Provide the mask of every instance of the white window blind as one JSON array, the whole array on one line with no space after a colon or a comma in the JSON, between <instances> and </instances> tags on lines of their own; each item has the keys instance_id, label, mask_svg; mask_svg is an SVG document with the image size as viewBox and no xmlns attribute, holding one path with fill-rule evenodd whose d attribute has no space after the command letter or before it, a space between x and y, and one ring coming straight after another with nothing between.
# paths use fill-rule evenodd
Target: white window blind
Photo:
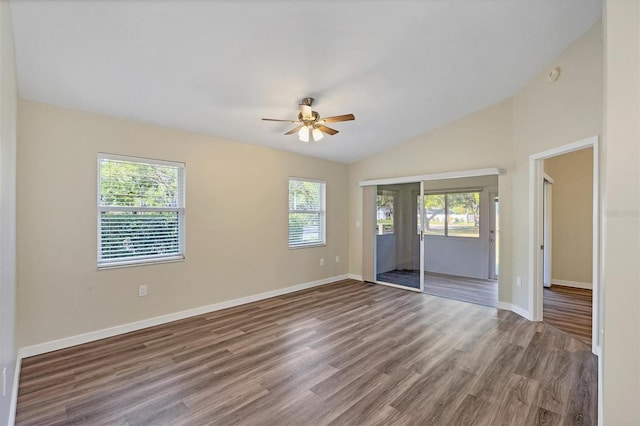
<instances>
[{"instance_id":1,"label":"white window blind","mask_svg":"<svg viewBox=\"0 0 640 426\"><path fill-rule=\"evenodd\" d=\"M290 248L295 248L321 245L325 245L325 226L326 222L325 203L325 182L321 181L310 180L294 178L289 178L289 230L288 243Z\"/></svg>"},{"instance_id":2,"label":"white window blind","mask_svg":"<svg viewBox=\"0 0 640 426\"><path fill-rule=\"evenodd\" d=\"M185 191L184 164L154 160L100 154L98 158L98 266L111 266L184 259L185 213Z\"/></svg>"}]
</instances>

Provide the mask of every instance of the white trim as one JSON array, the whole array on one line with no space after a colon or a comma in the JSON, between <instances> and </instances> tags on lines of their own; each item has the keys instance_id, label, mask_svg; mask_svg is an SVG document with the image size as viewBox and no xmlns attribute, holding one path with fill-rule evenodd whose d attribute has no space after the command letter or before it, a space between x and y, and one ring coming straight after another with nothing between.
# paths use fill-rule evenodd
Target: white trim
<instances>
[{"instance_id":1,"label":"white trim","mask_svg":"<svg viewBox=\"0 0 640 426\"><path fill-rule=\"evenodd\" d=\"M538 231L543 228L542 222L543 218L542 203L539 197L542 196L542 187L543 183L542 179L537 178L543 174L543 164L538 159L536 155L531 155L529 161L529 242L530 246L528 278L528 310L533 320L538 321L542 321L542 304L535 301L541 300L542 290L537 288L538 276L538 269L542 270L542 254L539 248L541 241L539 241Z\"/></svg>"},{"instance_id":2,"label":"white trim","mask_svg":"<svg viewBox=\"0 0 640 426\"><path fill-rule=\"evenodd\" d=\"M555 185L555 179L553 178L545 172L543 172L543 178L553 185L554 183Z\"/></svg>"},{"instance_id":3,"label":"white trim","mask_svg":"<svg viewBox=\"0 0 640 426\"><path fill-rule=\"evenodd\" d=\"M419 288L415 288L389 283L384 282L380 281L374 281L375 284L377 284L395 288L405 290L414 291L412 292L422 293L422 292Z\"/></svg>"},{"instance_id":4,"label":"white trim","mask_svg":"<svg viewBox=\"0 0 640 426\"><path fill-rule=\"evenodd\" d=\"M512 305L510 303L498 301L497 304L497 309L512 311L511 310Z\"/></svg>"},{"instance_id":5,"label":"white trim","mask_svg":"<svg viewBox=\"0 0 640 426\"><path fill-rule=\"evenodd\" d=\"M600 279L600 273L602 261L600 246L605 239L603 223L604 219L600 212L600 205L604 203L604 196L601 200L600 187L600 151L598 137L594 137L593 146L593 206L592 233L594 237L592 247L592 342L592 352L599 356L602 343L600 316L601 287L604 281Z\"/></svg>"},{"instance_id":6,"label":"white trim","mask_svg":"<svg viewBox=\"0 0 640 426\"><path fill-rule=\"evenodd\" d=\"M173 212L181 214L185 213L185 207L137 207L115 206L98 206L99 212L155 212Z\"/></svg>"},{"instance_id":7,"label":"white trim","mask_svg":"<svg viewBox=\"0 0 640 426\"><path fill-rule=\"evenodd\" d=\"M601 355L601 348L600 346L596 346L596 348L595 346L592 352L598 357L602 356Z\"/></svg>"},{"instance_id":8,"label":"white trim","mask_svg":"<svg viewBox=\"0 0 640 426\"><path fill-rule=\"evenodd\" d=\"M160 264L165 263L169 263L182 262L186 260L185 256L176 256L171 258L167 257L160 258L158 257L146 258L142 260L138 260L125 262L120 262L102 263L98 264L96 269L97 271L113 269L132 267L137 266L147 266Z\"/></svg>"},{"instance_id":9,"label":"white trim","mask_svg":"<svg viewBox=\"0 0 640 426\"><path fill-rule=\"evenodd\" d=\"M533 154L529 157L537 160L550 158L556 156L565 154L586 148L592 147L598 140L598 136L593 136L571 143L547 150L539 153Z\"/></svg>"},{"instance_id":10,"label":"white trim","mask_svg":"<svg viewBox=\"0 0 640 426\"><path fill-rule=\"evenodd\" d=\"M345 274L280 289L200 307L125 324L52 341L24 347L19 350L19 358L29 357L77 345L155 326L191 317L237 306L274 297L347 279L349 275Z\"/></svg>"},{"instance_id":11,"label":"white trim","mask_svg":"<svg viewBox=\"0 0 640 426\"><path fill-rule=\"evenodd\" d=\"M97 153L98 160L103 159L107 159L117 161L130 162L134 162L147 164L167 166L174 167L185 168L186 164L182 162L169 161L165 160L152 159L145 157L140 157L123 155L104 153Z\"/></svg>"},{"instance_id":12,"label":"white trim","mask_svg":"<svg viewBox=\"0 0 640 426\"><path fill-rule=\"evenodd\" d=\"M553 267L553 230L553 190L554 182L548 179L545 172L542 184L542 204L541 208L542 212L542 244L544 248L542 251L543 283L543 287L550 287L552 279L551 275Z\"/></svg>"},{"instance_id":13,"label":"white trim","mask_svg":"<svg viewBox=\"0 0 640 426\"><path fill-rule=\"evenodd\" d=\"M604 424L603 419L604 415L603 411L603 395L604 389L603 385L604 379L604 363L602 353L601 346L594 348L599 353L595 354L598 356L597 365L598 365L597 372L597 378L598 382L597 387L598 397L597 395L598 406L597 410L598 426L603 426Z\"/></svg>"},{"instance_id":14,"label":"white trim","mask_svg":"<svg viewBox=\"0 0 640 426\"><path fill-rule=\"evenodd\" d=\"M420 292L424 292L425 274L425 237L424 239L425 231L424 223L425 213L425 208L424 204L425 194L424 181L420 181L419 208L418 206L419 218L419 225L420 229L419 234L419 252L420 260L419 258L420 275L419 286ZM447 219L448 209L445 209L445 220ZM445 225L445 231L448 231L448 227ZM444 224L447 224L446 220ZM445 199L446 201L446 194Z\"/></svg>"},{"instance_id":15,"label":"white trim","mask_svg":"<svg viewBox=\"0 0 640 426\"><path fill-rule=\"evenodd\" d=\"M347 276L350 280L351 279L359 281L363 281L363 277L362 275L352 274L347 274Z\"/></svg>"},{"instance_id":16,"label":"white trim","mask_svg":"<svg viewBox=\"0 0 640 426\"><path fill-rule=\"evenodd\" d=\"M593 289L593 287L592 283L577 282L573 281L563 280L552 278L551 280L551 284L554 285L584 289Z\"/></svg>"},{"instance_id":17,"label":"white trim","mask_svg":"<svg viewBox=\"0 0 640 426\"><path fill-rule=\"evenodd\" d=\"M527 311L519 306L504 302L497 301L497 308L499 309L511 311L524 318L530 321L532 321L532 319L529 311Z\"/></svg>"},{"instance_id":18,"label":"white trim","mask_svg":"<svg viewBox=\"0 0 640 426\"><path fill-rule=\"evenodd\" d=\"M310 178L295 176L290 176L289 175L288 180L294 180L310 182L317 183L321 183L326 184L326 180Z\"/></svg>"},{"instance_id":19,"label":"white trim","mask_svg":"<svg viewBox=\"0 0 640 426\"><path fill-rule=\"evenodd\" d=\"M17 406L17 398L19 386L19 380L21 368L22 355L22 351L18 350L14 372L11 397L9 409L8 426L14 426L15 422L15 418Z\"/></svg>"},{"instance_id":20,"label":"white trim","mask_svg":"<svg viewBox=\"0 0 640 426\"><path fill-rule=\"evenodd\" d=\"M542 289L537 285L539 272L541 269L539 251L539 231L541 227L540 201L542 180L543 173L541 160L587 148L593 148L593 240L592 246L593 254L592 268L593 272L592 323L592 351L595 355L600 348L602 340L599 313L601 300L599 284L600 264L602 260L600 254L600 246L602 238L601 229L600 193L599 176L600 171L599 158L599 136L596 135L568 144L535 154L529 156L529 252L528 256L529 274L529 309L534 320L538 321L542 320Z\"/></svg>"},{"instance_id":21,"label":"white trim","mask_svg":"<svg viewBox=\"0 0 640 426\"><path fill-rule=\"evenodd\" d=\"M470 170L449 172L430 174L402 177L381 179L367 180L359 182L359 186L389 185L392 184L413 183L421 181L426 181L446 179L461 178L501 174L501 169L493 167L495 168L476 169Z\"/></svg>"}]
</instances>

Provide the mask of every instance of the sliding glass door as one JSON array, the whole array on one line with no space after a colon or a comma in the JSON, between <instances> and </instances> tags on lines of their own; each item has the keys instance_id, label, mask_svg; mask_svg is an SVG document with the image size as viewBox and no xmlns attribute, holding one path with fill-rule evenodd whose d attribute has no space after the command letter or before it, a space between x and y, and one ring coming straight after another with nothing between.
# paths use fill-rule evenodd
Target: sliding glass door
<instances>
[{"instance_id":1,"label":"sliding glass door","mask_svg":"<svg viewBox=\"0 0 640 426\"><path fill-rule=\"evenodd\" d=\"M484 281L471 283L481 286L483 301L469 296L468 301L495 306L497 297L499 227L498 210L498 169L483 169L468 171L362 181L362 223L356 221L356 227L362 227L362 276L364 281L394 286L434 294L440 275L453 277L467 296L473 288L462 282L469 279ZM449 292L451 298L462 298L454 292Z\"/></svg>"},{"instance_id":2,"label":"sliding glass door","mask_svg":"<svg viewBox=\"0 0 640 426\"><path fill-rule=\"evenodd\" d=\"M423 245L424 235L422 219L424 215L424 202L420 202L424 196L424 188L421 182L409 183L376 186L375 231L375 282L396 286L421 292L424 288L424 249Z\"/></svg>"}]
</instances>

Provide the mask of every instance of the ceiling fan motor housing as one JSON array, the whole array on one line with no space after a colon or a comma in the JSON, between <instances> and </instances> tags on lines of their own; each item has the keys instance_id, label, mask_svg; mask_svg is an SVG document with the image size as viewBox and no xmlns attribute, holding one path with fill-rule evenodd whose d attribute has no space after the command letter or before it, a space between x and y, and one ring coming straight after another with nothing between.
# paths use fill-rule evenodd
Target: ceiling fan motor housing
<instances>
[{"instance_id":1,"label":"ceiling fan motor housing","mask_svg":"<svg viewBox=\"0 0 640 426\"><path fill-rule=\"evenodd\" d=\"M314 98L310 97L305 97L307 98L303 98L300 104L301 105L312 106L313 102L314 102Z\"/></svg>"}]
</instances>

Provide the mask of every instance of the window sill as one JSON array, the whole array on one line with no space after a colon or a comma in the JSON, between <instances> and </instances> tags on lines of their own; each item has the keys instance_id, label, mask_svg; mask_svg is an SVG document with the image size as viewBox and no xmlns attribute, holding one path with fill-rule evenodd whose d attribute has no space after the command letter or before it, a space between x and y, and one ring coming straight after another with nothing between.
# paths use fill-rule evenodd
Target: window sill
<instances>
[{"instance_id":1,"label":"window sill","mask_svg":"<svg viewBox=\"0 0 640 426\"><path fill-rule=\"evenodd\" d=\"M317 244L313 244L294 246L289 246L289 249L292 250L302 249L307 248L322 247L326 246L326 243L315 243Z\"/></svg>"},{"instance_id":2,"label":"window sill","mask_svg":"<svg viewBox=\"0 0 640 426\"><path fill-rule=\"evenodd\" d=\"M185 256L176 256L172 257L162 258L146 260L124 261L109 263L97 264L97 270L117 269L122 268L134 267L139 266L146 266L167 263L171 263L182 262L185 260Z\"/></svg>"}]
</instances>

